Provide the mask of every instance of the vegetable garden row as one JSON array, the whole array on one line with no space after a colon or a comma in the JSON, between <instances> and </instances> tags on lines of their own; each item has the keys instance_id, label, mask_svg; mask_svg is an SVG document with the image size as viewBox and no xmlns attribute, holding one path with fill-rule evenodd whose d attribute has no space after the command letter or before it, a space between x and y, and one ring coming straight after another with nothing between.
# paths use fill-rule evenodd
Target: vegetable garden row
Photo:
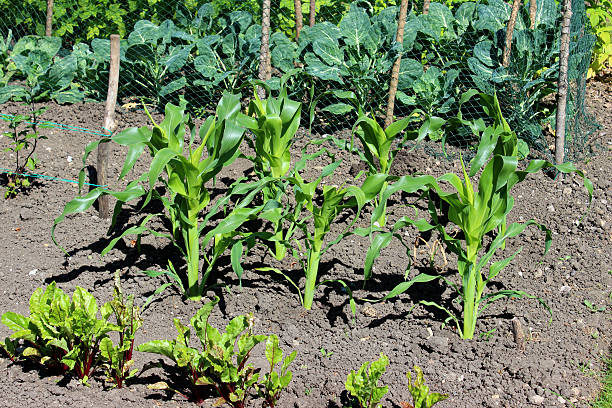
<instances>
[{"instance_id":1,"label":"vegetable garden row","mask_svg":"<svg viewBox=\"0 0 612 408\"><path fill-rule=\"evenodd\" d=\"M143 234L171 243L184 262L143 274L162 283L140 307L122 291L118 272L115 277L114 299L98 308L95 297L79 286L70 298L54 283L36 290L30 300L30 316L6 311L0 320L14 332L0 346L11 359L29 358L57 372L76 375L84 384L101 368L119 389L135 374L136 351L159 354L173 360L190 381L190 399L202 404L212 390L230 407L247 407L253 399L274 408L293 377L290 366L297 354L281 352L277 335L253 335L254 315L235 316L222 332L208 323L209 317L219 298L204 304L187 326L174 318L178 338L134 344L135 333L147 324L140 315L158 295L172 288L191 300L201 302L222 257L227 255L239 282L245 271L244 259L256 248L265 250L272 261L257 271L275 274L289 283L305 310L310 310L323 285L341 285L355 316L354 282L338 279L320 279L319 265L331 248L350 236L368 237L362 267L365 290L381 252L408 229L435 235L450 258L457 276L407 270L404 279L376 302L392 299L416 287L438 283L452 288L459 313L431 299L419 302L440 310L462 339L474 339L479 318L492 303L503 298L532 298L551 314L545 299L519 289L496 289L494 284L520 251L506 253L506 243L531 226L540 230L548 252L553 232L535 220L508 222L516 201L511 190L531 174L546 171L580 176L592 201L594 185L571 163L556 164L530 156L530 150L543 148L542 127L553 124L555 110L544 99L557 91L560 11L554 0L539 1L531 29L528 8L521 8L516 25L510 64L502 64L503 32L510 17L510 6L501 0L489 0L487 4L466 2L452 10L442 3L431 3L428 14L408 14L403 43L395 41L398 8L389 6L373 16L356 1L337 25L325 21L303 29L297 42L278 30L269 37L273 79L256 81L262 29L246 11L216 17L211 4L203 4L194 14L156 24L142 19L121 43L119 97L125 101L140 100L152 125L127 129L87 144L79 177L79 196L68 202L50 230L54 243L66 252L54 235L68 217L88 211L101 197L111 196L115 203L109 231L111 239L99 255L105 255L130 238L139 251ZM9 177L8 198L32 188L19 173L36 168L34 152L40 129L34 102L72 103L103 99L108 80L109 40L97 39L65 49L60 38L25 36L15 42L8 36L0 44L0 102L25 101L31 108L31 115L13 116L7 134L19 170ZM468 159L460 156L460 170L437 177L427 174L395 175L390 171L397 154L426 142L444 142L454 134L473 147ZM121 145L126 154L118 180L125 188L115 190L99 185L85 193L86 165L91 153L106 143ZM380 359L349 373L345 386L357 407L378 407L388 389L378 383L390 360L382 353ZM311 136L300 153L295 151L297 128L314 126L332 119L353 129L350 139ZM570 80L586 75L594 36L587 34L571 39ZM400 55L397 120L385 127L379 123L385 108L391 66ZM342 164L326 143L342 148L362 164L364 170L338 185L327 182ZM429 392L419 367L415 379L408 373L413 408L430 407L447 396ZM254 171L230 181L226 190L213 193L216 182L237 159L247 160ZM414 216L388 217L390 200L409 197ZM266 371L248 362L259 343L265 344ZM290 256L303 271L302 279L294 279L279 265ZM124 225L124 207L138 208L143 214L136 225ZM147 170L138 174L136 165L147 153L151 160ZM266 88L267 98L241 96L259 87ZM156 122L149 110L164 106L163 120ZM158 382L149 387L169 390L168 383ZM191 347L192 333L199 339L201 348ZM343 218L343 230L333 228Z\"/></svg>"},{"instance_id":2,"label":"vegetable garden row","mask_svg":"<svg viewBox=\"0 0 612 408\"><path fill-rule=\"evenodd\" d=\"M428 14L409 12L406 22L403 43L395 41L398 7L387 7L374 16L355 2L337 25L325 21L303 29L298 41L291 40L281 31L273 32L269 39L273 77L267 83L273 89L278 89L281 77L287 78L290 98L306 103L311 113L318 109L331 114L326 121L346 123L347 113L363 111L381 114L386 107L391 67L398 55L402 56L398 85L396 113L402 117L418 106L418 113L426 118L453 118L461 108L464 93L473 90L490 94L496 91L509 122L526 141L545 152L547 145L541 129L554 122L555 108L548 105L543 98L555 92L559 73L559 28L561 15L558 4L553 0L538 1L535 20L531 23L527 6L520 8L513 36L512 56L507 66L503 65L504 33L510 14L510 5L500 0L485 3L466 2L452 9L441 3L431 3ZM257 79L261 27L247 11L235 11L225 15L216 15L212 4L206 3L195 12L183 11L175 21L167 20L158 25L146 20L139 21L121 43L121 71L119 85L119 99L125 101L141 100L158 108L185 98L191 111L202 113L213 108L224 91L236 93ZM109 40L99 39L72 45L72 49L63 48L61 38L25 36L12 45L10 34L0 45L0 101L15 100L45 101L51 99L61 103L73 103L87 99L102 100L106 95L109 65ZM595 37L584 30L571 39L570 62L570 81L576 80L587 71ZM475 143L467 127L436 130L430 139L453 138L464 146ZM479 104L469 103L462 109L474 118L483 113ZM575 13L575 24L584 26L585 16ZM570 101L570 117L579 106Z\"/></svg>"}]
</instances>

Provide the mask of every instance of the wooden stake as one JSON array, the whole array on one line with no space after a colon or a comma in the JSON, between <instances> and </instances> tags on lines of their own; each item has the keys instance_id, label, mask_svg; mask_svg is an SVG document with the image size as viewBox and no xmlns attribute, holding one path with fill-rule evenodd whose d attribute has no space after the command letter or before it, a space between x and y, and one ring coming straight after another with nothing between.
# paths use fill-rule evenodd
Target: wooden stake
<instances>
[{"instance_id":1,"label":"wooden stake","mask_svg":"<svg viewBox=\"0 0 612 408\"><path fill-rule=\"evenodd\" d=\"M402 52L400 52L394 63L391 74L390 86L388 98L388 102L386 111L384 128L386 129L393 122L394 108L394 104L396 96L399 77L400 65L401 67ZM403 40L408 4L408 0L401 0L398 24L396 35L396 42L403 45Z\"/></svg>"},{"instance_id":2,"label":"wooden stake","mask_svg":"<svg viewBox=\"0 0 612 408\"><path fill-rule=\"evenodd\" d=\"M120 39L119 35L114 34L110 36L110 63L109 78L107 96L105 107L104 124L104 128L112 133L116 130L116 124L114 120L115 107L117 98L119 74L120 54ZM107 185L107 165L110 154L110 143L101 143L98 145L97 158L97 181L99 185ZM110 196L103 195L98 198L99 210L99 216L107 219L110 215Z\"/></svg>"},{"instance_id":3,"label":"wooden stake","mask_svg":"<svg viewBox=\"0 0 612 408\"><path fill-rule=\"evenodd\" d=\"M512 326L514 341L516 344L518 349L523 351L524 349L525 351L525 344L524 333L522 329L520 320L516 317L515 316L512 320Z\"/></svg>"},{"instance_id":4,"label":"wooden stake","mask_svg":"<svg viewBox=\"0 0 612 408\"><path fill-rule=\"evenodd\" d=\"M572 14L572 9L571 0L563 0L563 17L560 44L559 70L557 99L556 126L555 157L556 164L561 164L564 162L566 123L566 112L568 88L568 69L570 38L570 26Z\"/></svg>"},{"instance_id":5,"label":"wooden stake","mask_svg":"<svg viewBox=\"0 0 612 408\"><path fill-rule=\"evenodd\" d=\"M530 29L535 29L535 23L537 8L537 0L530 0L529 6L530 24Z\"/></svg>"},{"instance_id":6,"label":"wooden stake","mask_svg":"<svg viewBox=\"0 0 612 408\"><path fill-rule=\"evenodd\" d=\"M427 15L430 7L430 0L424 0L422 14L426 15L426 13Z\"/></svg>"},{"instance_id":7,"label":"wooden stake","mask_svg":"<svg viewBox=\"0 0 612 408\"><path fill-rule=\"evenodd\" d=\"M522 4L522 0L514 0L513 2L511 14L506 31L505 46L503 51L502 64L504 67L508 67L510 61L511 47L512 43L513 31L515 27L519 9L521 4Z\"/></svg>"},{"instance_id":8,"label":"wooden stake","mask_svg":"<svg viewBox=\"0 0 612 408\"><path fill-rule=\"evenodd\" d=\"M261 81L265 81L271 78L271 68L269 44L270 32L270 12L271 4L270 0L264 0L262 7L262 33L259 66L259 74L258 76ZM266 90L260 86L257 89L258 98L262 99L266 99Z\"/></svg>"},{"instance_id":9,"label":"wooden stake","mask_svg":"<svg viewBox=\"0 0 612 408\"><path fill-rule=\"evenodd\" d=\"M296 41L300 40L299 39L300 33L303 27L303 20L302 5L301 0L294 0L295 18L295 22L296 28L295 26L296 34Z\"/></svg>"},{"instance_id":10,"label":"wooden stake","mask_svg":"<svg viewBox=\"0 0 612 408\"><path fill-rule=\"evenodd\" d=\"M52 26L53 14L54 0L47 0L46 20L45 31L45 35L48 36L52 36Z\"/></svg>"},{"instance_id":11,"label":"wooden stake","mask_svg":"<svg viewBox=\"0 0 612 408\"><path fill-rule=\"evenodd\" d=\"M315 23L316 5L316 0L310 0L309 17L309 26L312 27L313 27Z\"/></svg>"}]
</instances>

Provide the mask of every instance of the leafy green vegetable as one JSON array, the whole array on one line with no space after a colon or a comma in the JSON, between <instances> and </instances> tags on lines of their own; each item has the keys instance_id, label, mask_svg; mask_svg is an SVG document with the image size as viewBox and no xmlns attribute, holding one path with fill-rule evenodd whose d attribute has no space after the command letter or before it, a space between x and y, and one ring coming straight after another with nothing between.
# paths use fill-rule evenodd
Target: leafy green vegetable
<instances>
[{"instance_id":1,"label":"leafy green vegetable","mask_svg":"<svg viewBox=\"0 0 612 408\"><path fill-rule=\"evenodd\" d=\"M378 382L386 370L389 363L388 357L381 353L379 359L373 362L364 362L358 371L351 370L345 383L346 390L357 400L360 408L377 408L382 407L381 400L388 391L388 386L378 386Z\"/></svg>"},{"instance_id":2,"label":"leafy green vegetable","mask_svg":"<svg viewBox=\"0 0 612 408\"><path fill-rule=\"evenodd\" d=\"M143 321L139 313L139 309L134 303L134 295L124 296L121 285L119 269L115 271L113 300L107 303L103 306L104 310L103 315L114 315L119 332L119 340L117 345L114 345L112 340L108 337L103 338L100 342L100 352L105 361L104 365L106 370L107 377L109 381L114 382L117 388L122 388L125 380L134 376L138 370L132 368L134 362L132 358L135 334L142 325Z\"/></svg>"},{"instance_id":3,"label":"leafy green vegetable","mask_svg":"<svg viewBox=\"0 0 612 408\"><path fill-rule=\"evenodd\" d=\"M200 404L204 399L204 386L213 386L223 402L235 408L246 408L250 395L250 390L258 390L268 407L274 407L279 393L291 381L291 373L286 369L295 357L295 352L289 355L282 364L280 376L274 370L274 366L282 361L282 352L278 347L278 338L274 336L256 335L252 333L254 319L252 315L243 315L233 318L226 327L225 332L221 332L209 324L209 317L215 305L220 301L218 297L212 301L204 304L191 320L190 325L200 341L202 350L190 347L191 329L181 323L177 318L173 320L178 332L177 340L155 340L139 345L136 350L166 356L187 372L191 387L191 398ZM254 347L261 342L266 342L266 358L270 364L270 372L260 382L260 370L247 363ZM156 388L169 388L166 383L157 383Z\"/></svg>"},{"instance_id":4,"label":"leafy green vegetable","mask_svg":"<svg viewBox=\"0 0 612 408\"><path fill-rule=\"evenodd\" d=\"M413 384L412 380L412 376L410 371L407 372L408 383L409 381L408 387L413 399L412 408L430 408L438 402L448 399L448 395L437 393L430 393L428 385L425 385L423 373L420 367L415 365L414 369L416 373L416 377Z\"/></svg>"},{"instance_id":5,"label":"leafy green vegetable","mask_svg":"<svg viewBox=\"0 0 612 408\"><path fill-rule=\"evenodd\" d=\"M9 100L32 102L38 102L52 99L60 103L75 103L83 100L84 95L73 83L77 68L76 59L72 54L62 58L56 57L61 47L61 39L56 37L23 36L15 43L9 58L12 65L18 74L24 76L24 85L8 85L0 89L0 103L4 103Z\"/></svg>"},{"instance_id":6,"label":"leafy green vegetable","mask_svg":"<svg viewBox=\"0 0 612 408\"><path fill-rule=\"evenodd\" d=\"M94 372L104 361L100 345L110 332L121 329L108 321L108 306L102 308L102 319L97 318L98 308L95 298L83 288L77 286L71 299L53 282L45 289L39 288L35 290L30 299L30 316L26 317L13 312L7 312L2 315L1 321L12 330L13 334L3 343L3 348L13 356L18 349L17 342L22 341L26 347L22 350L21 355L32 359L61 372L74 371L78 378L85 384Z\"/></svg>"}]
</instances>

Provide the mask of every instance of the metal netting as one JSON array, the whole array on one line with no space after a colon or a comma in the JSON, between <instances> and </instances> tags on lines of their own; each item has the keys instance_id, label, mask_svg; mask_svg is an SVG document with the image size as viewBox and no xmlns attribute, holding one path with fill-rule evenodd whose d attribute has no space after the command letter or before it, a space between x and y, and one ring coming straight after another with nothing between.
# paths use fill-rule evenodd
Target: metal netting
<instances>
[{"instance_id":1,"label":"metal netting","mask_svg":"<svg viewBox=\"0 0 612 408\"><path fill-rule=\"evenodd\" d=\"M323 134L351 128L360 109L382 119L386 108L392 64L401 54L401 64L395 110L397 118L417 113L423 121L436 116L447 120L447 125L428 137L445 142L431 153L442 154L448 143L469 150L477 142L469 127L456 120L460 112L463 121L485 116L477 96L465 97L472 90L497 95L509 124L534 150L550 158L553 135L562 8L556 0L538 0L533 30L528 1L521 7L514 30L511 56L507 67L502 63L505 35L512 5L501 0L431 2L428 14L422 14L422 1L410 2L402 45L395 40L400 0L316 0L314 25L310 27L311 1L271 0L271 28L270 45L272 78L267 84L275 91L285 76L291 97L307 104L304 112L316 112L312 125L308 113L304 115L304 125L311 125L314 132ZM0 0L0 97L0 103L13 99L53 100L59 103L104 100L108 81L110 34L121 34L121 66L118 99L123 106L138 106L142 103L161 110L166 103L185 99L196 115L211 111L224 91L252 94L252 81L258 78L261 37L262 0L55 0L53 11L53 34L51 38L30 37L45 34L47 0L25 0L18 7L11 0ZM567 158L574 159L582 156L596 122L586 114L584 103L587 72L594 40L582 1L575 0L571 29L570 92L567 108ZM297 40L295 5L301 3L303 20Z\"/></svg>"}]
</instances>

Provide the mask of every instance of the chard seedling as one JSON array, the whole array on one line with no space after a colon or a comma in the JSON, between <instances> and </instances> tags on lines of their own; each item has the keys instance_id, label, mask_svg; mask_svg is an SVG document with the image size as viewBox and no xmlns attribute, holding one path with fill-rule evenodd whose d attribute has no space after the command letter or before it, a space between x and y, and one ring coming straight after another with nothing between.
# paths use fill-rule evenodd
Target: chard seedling
<instances>
[{"instance_id":1,"label":"chard seedling","mask_svg":"<svg viewBox=\"0 0 612 408\"><path fill-rule=\"evenodd\" d=\"M345 383L346 390L350 393L352 397L356 399L360 408L378 408L382 407L381 400L388 391L388 386L378 386L378 382L386 370L389 363L388 357L381 353L379 359L373 362L364 362L358 371L351 370Z\"/></svg>"},{"instance_id":2,"label":"chard seedling","mask_svg":"<svg viewBox=\"0 0 612 408\"><path fill-rule=\"evenodd\" d=\"M416 377L413 384L410 370L407 374L409 391L413 399L412 405L404 402L402 402L402 408L430 408L436 403L447 399L448 395L437 393L430 393L428 385L425 385L423 371L415 364L414 369L416 373Z\"/></svg>"},{"instance_id":3,"label":"chard seedling","mask_svg":"<svg viewBox=\"0 0 612 408\"><path fill-rule=\"evenodd\" d=\"M185 371L191 387L191 398L198 403L205 401L207 388L214 388L222 403L226 403L234 408L246 408L252 391L257 391L269 407L274 407L280 393L288 384L291 379L291 373L286 369L295 357L295 353L290 354L281 365L280 373L274 372L274 367L282 361L282 353L278 346L278 340L275 336L253 335L254 315L241 315L231 320L223 333L208 323L209 317L215 305L219 302L219 297L203 305L190 322L191 329L181 323L177 318L173 320L179 336L174 340L155 340L137 346L138 351L160 354L169 358ZM270 372L260 381L260 370L247 363L254 347L261 342L266 342L266 358L270 365ZM200 342L202 350L190 346L192 328ZM165 382L153 384L154 389L171 389Z\"/></svg>"},{"instance_id":4,"label":"chard seedling","mask_svg":"<svg viewBox=\"0 0 612 408\"><path fill-rule=\"evenodd\" d=\"M73 371L85 385L93 373L103 362L103 356L100 349L101 342L108 337L110 331L119 331L120 327L108 321L109 306L105 305L102 309L102 319L97 319L98 309L95 298L83 288L77 286L71 299L53 282L45 289L39 288L35 290L30 299L30 316L26 317L13 312L7 312L2 315L1 321L14 332L2 346L13 358L17 355L16 350L22 350L18 344L21 340L24 347L21 356L30 358L62 373Z\"/></svg>"},{"instance_id":5,"label":"chard seedling","mask_svg":"<svg viewBox=\"0 0 612 408\"><path fill-rule=\"evenodd\" d=\"M259 397L264 398L264 406L271 408L275 407L280 395L281 391L285 389L292 380L293 374L288 368L298 354L294 351L283 359L283 353L278 344L279 342L278 336L274 335L269 335L266 341L266 358L269 364L269 372L265 374L261 382L256 385ZM279 371L275 371L275 366L280 364Z\"/></svg>"},{"instance_id":6,"label":"chard seedling","mask_svg":"<svg viewBox=\"0 0 612 408\"><path fill-rule=\"evenodd\" d=\"M142 325L143 321L139 313L139 309L134 303L134 299L133 295L125 296L122 290L119 271L115 270L114 295L113 300L104 305L102 314L107 316L114 315L119 331L119 340L117 345L114 345L112 340L108 337L103 338L100 342L100 348L101 354L105 361L104 366L108 381L113 382L117 388L122 388L125 381L133 376L137 373L138 369L132 368L134 363L132 358L134 347L134 342L135 334Z\"/></svg>"}]
</instances>

